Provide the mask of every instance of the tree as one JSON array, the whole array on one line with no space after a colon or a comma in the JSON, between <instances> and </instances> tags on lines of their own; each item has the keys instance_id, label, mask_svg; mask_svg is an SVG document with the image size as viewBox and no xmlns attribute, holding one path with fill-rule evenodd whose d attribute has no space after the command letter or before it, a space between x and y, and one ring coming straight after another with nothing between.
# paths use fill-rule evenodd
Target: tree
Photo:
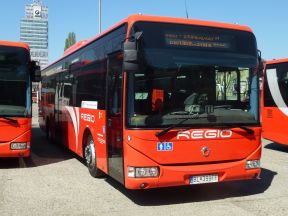
<instances>
[{"instance_id":1,"label":"tree","mask_svg":"<svg viewBox=\"0 0 288 216\"><path fill-rule=\"evenodd\" d=\"M65 44L64 51L76 43L76 36L74 32L70 32L69 31L68 36L65 41Z\"/></svg>"}]
</instances>

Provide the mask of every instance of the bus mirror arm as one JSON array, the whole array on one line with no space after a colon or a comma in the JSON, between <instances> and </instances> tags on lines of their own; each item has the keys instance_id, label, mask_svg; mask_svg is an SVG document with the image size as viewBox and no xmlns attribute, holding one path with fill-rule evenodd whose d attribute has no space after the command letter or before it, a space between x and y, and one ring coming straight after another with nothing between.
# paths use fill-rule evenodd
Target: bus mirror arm
<instances>
[{"instance_id":1,"label":"bus mirror arm","mask_svg":"<svg viewBox=\"0 0 288 216\"><path fill-rule=\"evenodd\" d=\"M41 80L41 75L40 66L37 64L40 64L36 61L31 61L31 78L32 82L40 82Z\"/></svg>"},{"instance_id":2,"label":"bus mirror arm","mask_svg":"<svg viewBox=\"0 0 288 216\"><path fill-rule=\"evenodd\" d=\"M138 60L138 53L137 44L137 40L135 41L130 41L124 42L123 49L124 47L124 70L127 72L132 72L137 71L139 67Z\"/></svg>"},{"instance_id":3,"label":"bus mirror arm","mask_svg":"<svg viewBox=\"0 0 288 216\"><path fill-rule=\"evenodd\" d=\"M261 52L262 51L258 50L258 65L259 75L262 76L263 74L264 66L264 62L262 58Z\"/></svg>"},{"instance_id":4,"label":"bus mirror arm","mask_svg":"<svg viewBox=\"0 0 288 216\"><path fill-rule=\"evenodd\" d=\"M259 76L263 76L264 68L264 64L262 60L259 62Z\"/></svg>"}]
</instances>

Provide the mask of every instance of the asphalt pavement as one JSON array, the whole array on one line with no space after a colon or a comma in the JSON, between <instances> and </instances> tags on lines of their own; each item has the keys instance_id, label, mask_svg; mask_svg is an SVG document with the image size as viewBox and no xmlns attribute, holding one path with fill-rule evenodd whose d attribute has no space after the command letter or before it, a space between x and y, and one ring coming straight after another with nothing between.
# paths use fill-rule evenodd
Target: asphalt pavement
<instances>
[{"instance_id":1,"label":"asphalt pavement","mask_svg":"<svg viewBox=\"0 0 288 216\"><path fill-rule=\"evenodd\" d=\"M97 179L91 177L83 161L74 154L62 147L54 144L48 143L45 138L45 134L39 129L36 115L33 119L33 130L32 151L30 159L0 159L0 215L118 215L143 215L147 216L152 215L206 215L230 215L284 215L288 215L288 188L287 184L288 174L288 146L283 146L263 139L263 154L261 162L262 168L261 179L257 180L239 181L215 184L197 185L186 187L165 188L141 191L134 191L128 190L112 179L108 177Z\"/></svg>"}]
</instances>

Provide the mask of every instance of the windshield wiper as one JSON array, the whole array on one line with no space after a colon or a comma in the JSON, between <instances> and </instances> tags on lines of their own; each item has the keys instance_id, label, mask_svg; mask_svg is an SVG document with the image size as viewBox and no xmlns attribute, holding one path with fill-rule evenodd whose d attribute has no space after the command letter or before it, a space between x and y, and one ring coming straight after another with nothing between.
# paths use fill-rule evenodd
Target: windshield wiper
<instances>
[{"instance_id":1,"label":"windshield wiper","mask_svg":"<svg viewBox=\"0 0 288 216\"><path fill-rule=\"evenodd\" d=\"M187 115L192 114L190 112L186 111L177 111L169 113L169 115Z\"/></svg>"},{"instance_id":2,"label":"windshield wiper","mask_svg":"<svg viewBox=\"0 0 288 216\"><path fill-rule=\"evenodd\" d=\"M177 122L179 123L174 124L159 132L157 132L154 134L158 137L162 136L166 134L172 129L180 125L184 122L190 119L197 119L199 118L199 114L196 114L192 115L188 117L182 119L181 117L181 121Z\"/></svg>"},{"instance_id":3,"label":"windshield wiper","mask_svg":"<svg viewBox=\"0 0 288 216\"><path fill-rule=\"evenodd\" d=\"M254 134L254 130L251 129L245 126L235 126L240 128L241 128L241 129L246 131L250 134Z\"/></svg>"},{"instance_id":4,"label":"windshield wiper","mask_svg":"<svg viewBox=\"0 0 288 216\"><path fill-rule=\"evenodd\" d=\"M231 109L232 107L232 105L217 105L219 106L215 106L212 108L217 109Z\"/></svg>"},{"instance_id":5,"label":"windshield wiper","mask_svg":"<svg viewBox=\"0 0 288 216\"><path fill-rule=\"evenodd\" d=\"M18 123L18 121L14 119L7 117L1 117L0 115L0 118L2 118L16 124Z\"/></svg>"}]
</instances>

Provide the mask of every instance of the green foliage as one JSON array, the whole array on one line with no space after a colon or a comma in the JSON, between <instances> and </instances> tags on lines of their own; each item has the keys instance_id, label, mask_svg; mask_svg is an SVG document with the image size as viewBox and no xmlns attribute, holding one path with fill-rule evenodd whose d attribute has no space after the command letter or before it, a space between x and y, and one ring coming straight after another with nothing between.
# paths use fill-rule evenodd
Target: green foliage
<instances>
[{"instance_id":1,"label":"green foliage","mask_svg":"<svg viewBox=\"0 0 288 216\"><path fill-rule=\"evenodd\" d=\"M70 32L69 31L68 36L65 41L64 51L76 43L76 36L74 32Z\"/></svg>"}]
</instances>

